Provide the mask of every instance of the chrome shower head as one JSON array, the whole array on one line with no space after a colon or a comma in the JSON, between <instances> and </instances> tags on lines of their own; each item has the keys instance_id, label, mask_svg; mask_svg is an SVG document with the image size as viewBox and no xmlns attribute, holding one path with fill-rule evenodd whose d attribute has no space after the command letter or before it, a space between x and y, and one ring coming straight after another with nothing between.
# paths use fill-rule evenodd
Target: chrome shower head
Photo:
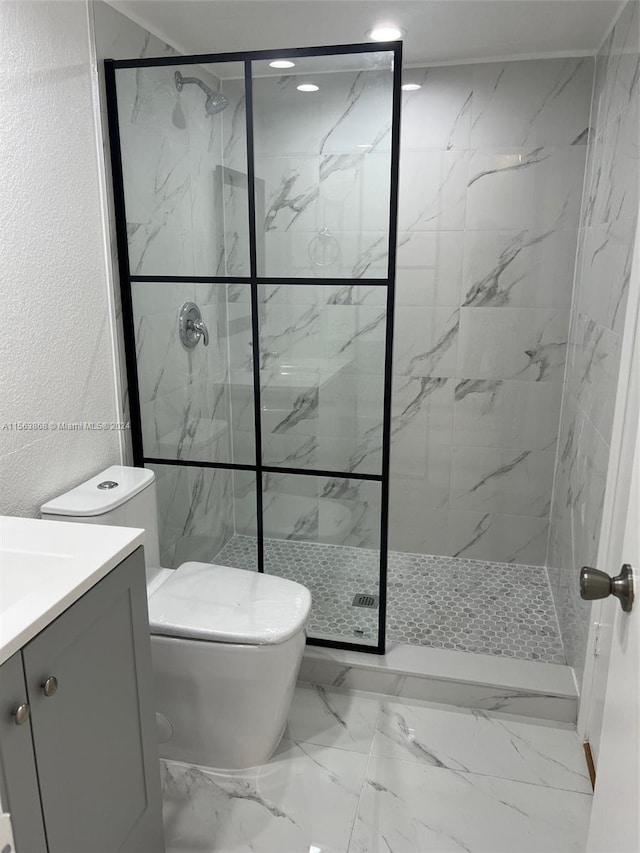
<instances>
[{"instance_id":1,"label":"chrome shower head","mask_svg":"<svg viewBox=\"0 0 640 853\"><path fill-rule=\"evenodd\" d=\"M215 115L221 112L228 106L229 102L228 98L224 95L213 90L199 78L193 77L183 77L179 71L175 71L175 83L177 91L181 91L184 84L196 84L207 96L205 103L205 113L210 116Z\"/></svg>"}]
</instances>

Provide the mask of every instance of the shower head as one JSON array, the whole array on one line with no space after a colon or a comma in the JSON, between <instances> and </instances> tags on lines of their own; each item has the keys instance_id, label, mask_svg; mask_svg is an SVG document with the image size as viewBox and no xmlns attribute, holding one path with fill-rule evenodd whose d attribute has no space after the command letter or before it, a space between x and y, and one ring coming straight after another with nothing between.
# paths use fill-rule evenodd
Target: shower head
<instances>
[{"instance_id":1,"label":"shower head","mask_svg":"<svg viewBox=\"0 0 640 853\"><path fill-rule=\"evenodd\" d=\"M210 116L215 115L221 112L228 106L229 102L226 96L213 90L197 77L183 77L179 71L175 71L175 83L177 91L181 91L184 84L196 84L207 96L205 103L205 113Z\"/></svg>"}]
</instances>

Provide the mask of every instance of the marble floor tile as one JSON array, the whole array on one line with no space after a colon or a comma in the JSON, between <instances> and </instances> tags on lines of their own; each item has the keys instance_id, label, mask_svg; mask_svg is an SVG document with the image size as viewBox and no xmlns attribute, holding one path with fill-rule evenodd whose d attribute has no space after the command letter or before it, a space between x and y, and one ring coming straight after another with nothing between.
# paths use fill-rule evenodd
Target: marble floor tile
<instances>
[{"instance_id":1,"label":"marble floor tile","mask_svg":"<svg viewBox=\"0 0 640 853\"><path fill-rule=\"evenodd\" d=\"M307 743L369 754L380 710L380 703L377 699L346 693L338 693L326 690L321 684L296 688L284 738L297 743Z\"/></svg>"},{"instance_id":2,"label":"marble floor tile","mask_svg":"<svg viewBox=\"0 0 640 853\"><path fill-rule=\"evenodd\" d=\"M348 853L516 853L583 853L587 834L591 799L588 794L553 789L514 781L433 767L418 762L376 757L371 758Z\"/></svg>"},{"instance_id":3,"label":"marble floor tile","mask_svg":"<svg viewBox=\"0 0 640 853\"><path fill-rule=\"evenodd\" d=\"M587 833L591 798L576 732L568 726L522 722L503 714L486 714L426 702L388 701L381 695L298 687L283 740L269 763L246 771L221 772L171 761L161 761L166 853L446 853L583 853ZM302 737L326 741L330 746L302 741Z\"/></svg>"},{"instance_id":4,"label":"marble floor tile","mask_svg":"<svg viewBox=\"0 0 640 853\"><path fill-rule=\"evenodd\" d=\"M505 716L464 709L447 709L392 702L383 702L372 748L373 755L415 761L427 766L437 767L586 793L592 793L582 745L575 730L554 725L524 722Z\"/></svg>"},{"instance_id":5,"label":"marble floor tile","mask_svg":"<svg viewBox=\"0 0 640 853\"><path fill-rule=\"evenodd\" d=\"M243 772L221 774L198 767L171 762L162 762L162 772L166 853L284 853L299 853L316 850L326 853L346 853L367 763L367 756L342 750L283 742L272 759L264 766Z\"/></svg>"}]
</instances>

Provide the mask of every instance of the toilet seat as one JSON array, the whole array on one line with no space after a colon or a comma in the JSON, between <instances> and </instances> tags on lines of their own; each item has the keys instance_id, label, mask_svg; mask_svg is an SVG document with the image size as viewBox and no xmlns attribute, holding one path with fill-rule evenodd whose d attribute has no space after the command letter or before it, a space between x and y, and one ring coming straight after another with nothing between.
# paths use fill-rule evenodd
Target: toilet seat
<instances>
[{"instance_id":1,"label":"toilet seat","mask_svg":"<svg viewBox=\"0 0 640 853\"><path fill-rule=\"evenodd\" d=\"M152 634L203 640L211 642L250 645L270 645L284 642L296 634L306 623L311 608L311 595L305 587L295 582L275 576L202 562L188 562L181 565L149 598L149 620Z\"/></svg>"}]
</instances>

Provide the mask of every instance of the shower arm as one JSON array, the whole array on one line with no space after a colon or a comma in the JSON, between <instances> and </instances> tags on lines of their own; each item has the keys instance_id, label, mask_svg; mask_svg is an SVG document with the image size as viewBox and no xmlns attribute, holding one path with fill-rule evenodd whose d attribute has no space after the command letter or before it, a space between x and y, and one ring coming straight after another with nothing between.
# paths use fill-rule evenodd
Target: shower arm
<instances>
[{"instance_id":1,"label":"shower arm","mask_svg":"<svg viewBox=\"0 0 640 853\"><path fill-rule=\"evenodd\" d=\"M194 77L180 77L180 86L187 84L194 84L198 85L205 94L211 95L213 90L202 81L198 78Z\"/></svg>"}]
</instances>

